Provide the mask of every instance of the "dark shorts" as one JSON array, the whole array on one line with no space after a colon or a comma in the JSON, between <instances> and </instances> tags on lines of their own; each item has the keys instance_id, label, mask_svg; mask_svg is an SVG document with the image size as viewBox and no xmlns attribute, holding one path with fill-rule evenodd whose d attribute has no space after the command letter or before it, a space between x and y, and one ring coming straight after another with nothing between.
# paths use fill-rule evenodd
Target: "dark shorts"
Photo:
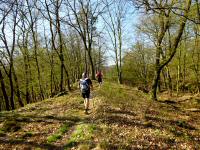
<instances>
[{"instance_id":1,"label":"dark shorts","mask_svg":"<svg viewBox=\"0 0 200 150\"><path fill-rule=\"evenodd\" d=\"M101 83L102 82L102 78L98 78L98 82Z\"/></svg>"},{"instance_id":2,"label":"dark shorts","mask_svg":"<svg viewBox=\"0 0 200 150\"><path fill-rule=\"evenodd\" d=\"M89 98L90 96L90 91L89 91L85 93L82 93L82 97L85 98Z\"/></svg>"}]
</instances>

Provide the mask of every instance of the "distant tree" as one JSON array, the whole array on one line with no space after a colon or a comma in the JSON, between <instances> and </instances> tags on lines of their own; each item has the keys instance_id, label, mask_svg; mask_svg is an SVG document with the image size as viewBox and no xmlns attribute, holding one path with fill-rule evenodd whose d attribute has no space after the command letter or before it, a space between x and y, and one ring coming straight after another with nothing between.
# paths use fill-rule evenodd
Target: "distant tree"
<instances>
[{"instance_id":1,"label":"distant tree","mask_svg":"<svg viewBox=\"0 0 200 150\"><path fill-rule=\"evenodd\" d=\"M102 17L105 23L106 29L113 47L115 56L115 61L117 73L119 83L122 84L122 56L123 38L123 30L124 22L126 15L127 8L126 3L124 0L111 1L105 0L104 2L106 6L106 12Z\"/></svg>"},{"instance_id":2,"label":"distant tree","mask_svg":"<svg viewBox=\"0 0 200 150\"><path fill-rule=\"evenodd\" d=\"M127 52L123 58L123 67L122 67L124 74L124 81L129 84L131 85L138 86L142 86L146 88L148 88L148 87L152 80L152 76L153 72L152 69L154 61L154 55L153 57L154 52L153 47L145 45L142 43L138 41L132 48L129 52Z\"/></svg>"},{"instance_id":3,"label":"distant tree","mask_svg":"<svg viewBox=\"0 0 200 150\"><path fill-rule=\"evenodd\" d=\"M66 8L66 15L64 22L66 23L74 29L80 36L83 42L85 50L87 53L88 58L90 62L92 74L92 79L95 79L95 68L92 56L92 48L93 40L96 35L96 29L95 25L99 16L102 12L103 11L101 7L101 2L97 1L91 2L93 1L88 1L86 2L83 0L78 1L74 0L72 1L66 0L64 1ZM88 70L86 55L85 56L85 71L89 71Z\"/></svg>"},{"instance_id":4,"label":"distant tree","mask_svg":"<svg viewBox=\"0 0 200 150\"><path fill-rule=\"evenodd\" d=\"M42 88L41 70L39 64L40 64L38 58L38 49L39 49L38 45L39 45L37 29L38 27L37 28L38 16L39 16L38 12L35 8L34 6L36 2L35 0L33 1L26 0L26 2L28 9L28 13L26 18L28 23L29 23L30 28L31 32L31 34L33 41L33 46L35 57L34 55L36 64L37 72L37 77L40 91L40 95L42 99L46 98L44 96L43 86Z\"/></svg>"},{"instance_id":5,"label":"distant tree","mask_svg":"<svg viewBox=\"0 0 200 150\"><path fill-rule=\"evenodd\" d=\"M63 40L61 31L61 27L60 23L61 21L59 13L59 9L61 5L60 0L57 0L56 3L55 7L56 19L56 27L59 38L59 49L60 51L59 56L61 63L61 76L60 87L60 91L63 91L63 72L65 71L67 77L68 89L71 90L70 85L70 83L69 74L64 64L63 46Z\"/></svg>"}]
</instances>

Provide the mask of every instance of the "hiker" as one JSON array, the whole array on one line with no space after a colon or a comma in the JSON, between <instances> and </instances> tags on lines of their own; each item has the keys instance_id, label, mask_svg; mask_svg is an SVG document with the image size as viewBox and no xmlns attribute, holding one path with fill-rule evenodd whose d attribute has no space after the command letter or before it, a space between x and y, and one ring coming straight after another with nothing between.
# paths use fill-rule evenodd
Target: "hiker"
<instances>
[{"instance_id":1,"label":"hiker","mask_svg":"<svg viewBox=\"0 0 200 150\"><path fill-rule=\"evenodd\" d=\"M87 114L88 114L89 104L90 93L90 89L93 90L93 88L92 81L88 78L87 73L83 73L82 75L82 79L80 79L79 86L81 90L82 96L84 98L85 112Z\"/></svg>"},{"instance_id":2,"label":"hiker","mask_svg":"<svg viewBox=\"0 0 200 150\"><path fill-rule=\"evenodd\" d=\"M102 82L103 73L100 71L102 70L98 71L96 75L99 85L99 88L101 86Z\"/></svg>"}]
</instances>

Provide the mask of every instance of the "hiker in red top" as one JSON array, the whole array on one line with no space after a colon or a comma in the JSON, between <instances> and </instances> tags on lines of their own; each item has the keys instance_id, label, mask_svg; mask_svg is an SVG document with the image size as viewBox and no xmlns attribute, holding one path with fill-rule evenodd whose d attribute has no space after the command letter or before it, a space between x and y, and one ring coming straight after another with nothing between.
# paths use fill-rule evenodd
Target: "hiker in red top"
<instances>
[{"instance_id":1,"label":"hiker in red top","mask_svg":"<svg viewBox=\"0 0 200 150\"><path fill-rule=\"evenodd\" d=\"M103 73L101 71L102 70L98 71L96 75L99 85L100 87L102 83Z\"/></svg>"}]
</instances>

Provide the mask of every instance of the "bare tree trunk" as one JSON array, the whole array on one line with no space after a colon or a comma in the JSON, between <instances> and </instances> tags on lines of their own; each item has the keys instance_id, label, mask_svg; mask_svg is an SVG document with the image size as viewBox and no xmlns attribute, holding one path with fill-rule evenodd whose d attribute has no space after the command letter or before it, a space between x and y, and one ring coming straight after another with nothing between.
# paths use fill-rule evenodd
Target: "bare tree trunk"
<instances>
[{"instance_id":1,"label":"bare tree trunk","mask_svg":"<svg viewBox=\"0 0 200 150\"><path fill-rule=\"evenodd\" d=\"M152 98L153 100L157 100L157 92L158 82L160 79L160 74L161 70L159 69L160 68L156 69L153 83L152 88Z\"/></svg>"},{"instance_id":2,"label":"bare tree trunk","mask_svg":"<svg viewBox=\"0 0 200 150\"><path fill-rule=\"evenodd\" d=\"M160 63L160 59L161 45L162 39L164 36L164 31L163 33L160 38L161 38L159 42L158 41L159 45L158 43L159 46L156 50L156 62L155 67L156 65L155 69L155 73L152 87L152 99L157 100L157 89L160 78L161 68L159 67Z\"/></svg>"},{"instance_id":3,"label":"bare tree trunk","mask_svg":"<svg viewBox=\"0 0 200 150\"><path fill-rule=\"evenodd\" d=\"M186 30L184 30L184 38L183 43L184 41L183 45L184 49L183 54L183 64L182 75L181 73L182 77L181 75L182 79L182 89L184 93L186 89L185 85L186 79L185 81L186 77L186 63L187 57L186 59L187 47L187 43L186 38L187 40Z\"/></svg>"},{"instance_id":4,"label":"bare tree trunk","mask_svg":"<svg viewBox=\"0 0 200 150\"><path fill-rule=\"evenodd\" d=\"M61 65L60 63L60 70L61 70L60 74L61 72L60 77L60 92L64 91L63 87L64 85L63 86L64 82L64 62L63 49L62 34L61 36L60 23L59 8L59 0L56 0L56 27L59 37L59 48L60 52L59 53L60 61Z\"/></svg>"},{"instance_id":5,"label":"bare tree trunk","mask_svg":"<svg viewBox=\"0 0 200 150\"><path fill-rule=\"evenodd\" d=\"M88 72L88 68L87 55L87 51L85 49L84 52L85 56L84 54L85 66L85 71L83 72Z\"/></svg>"},{"instance_id":6,"label":"bare tree trunk","mask_svg":"<svg viewBox=\"0 0 200 150\"><path fill-rule=\"evenodd\" d=\"M164 79L164 82L165 88L166 90L168 86L167 83L167 74L165 69L162 70L162 75Z\"/></svg>"},{"instance_id":7,"label":"bare tree trunk","mask_svg":"<svg viewBox=\"0 0 200 150\"><path fill-rule=\"evenodd\" d=\"M54 49L57 53L56 47L54 41L55 43L55 40L53 28L53 23L49 8L49 7L46 0L45 0L45 4L47 11L49 19L49 24L51 36L51 47L53 51ZM51 64L52 62L51 67L52 65L51 72L51 96L52 96L54 95L56 90L57 90L56 85L54 78L53 69L53 62L54 64L53 59L53 53L52 55L52 59ZM54 89L53 86L53 82L54 84Z\"/></svg>"},{"instance_id":8,"label":"bare tree trunk","mask_svg":"<svg viewBox=\"0 0 200 150\"><path fill-rule=\"evenodd\" d=\"M22 28L21 26L22 35L22 45L20 44L19 37L18 38L18 45L23 56L24 65L25 77L25 86L26 103L28 104L30 103L30 99L29 84L29 75L28 71L29 67L28 65L29 61L28 56L29 58L28 49L28 31L26 31L25 25L25 21L23 18L22 23Z\"/></svg>"},{"instance_id":9,"label":"bare tree trunk","mask_svg":"<svg viewBox=\"0 0 200 150\"><path fill-rule=\"evenodd\" d=\"M15 72L14 67L13 68L13 75L16 87L16 95L18 98L19 105L22 107L24 107L24 104L23 104L21 96L19 87L18 80L17 76Z\"/></svg>"},{"instance_id":10,"label":"bare tree trunk","mask_svg":"<svg viewBox=\"0 0 200 150\"><path fill-rule=\"evenodd\" d=\"M31 101L30 89L29 88L31 80L31 77L29 77L29 70L32 69L28 66L30 66L29 56L28 47L28 33L26 33L26 34L23 40L25 41L23 41L24 45L23 43L24 51L24 64L25 74L25 78L26 82L25 80L26 94L26 101L28 105ZM30 74L31 76L31 73Z\"/></svg>"},{"instance_id":11,"label":"bare tree trunk","mask_svg":"<svg viewBox=\"0 0 200 150\"><path fill-rule=\"evenodd\" d=\"M38 55L37 51L38 47L37 46L38 44L37 37L36 33L37 34L35 30L33 29L38 27L36 27L37 18L36 17L34 21L33 15L31 11L31 7L29 3L29 0L26 0L27 6L28 4L28 9L30 17L31 20L30 25L31 30L34 44L34 52L36 65L37 71L37 75L38 73L37 78L39 83L40 95L43 101L44 99L44 95L42 85L41 78L41 74L39 64L38 58L37 54Z\"/></svg>"},{"instance_id":12,"label":"bare tree trunk","mask_svg":"<svg viewBox=\"0 0 200 150\"><path fill-rule=\"evenodd\" d=\"M179 93L180 81L181 67L181 51L179 48L178 60L177 73L177 78L176 83L177 83L176 87L177 97Z\"/></svg>"},{"instance_id":13,"label":"bare tree trunk","mask_svg":"<svg viewBox=\"0 0 200 150\"><path fill-rule=\"evenodd\" d=\"M10 89L10 101L12 110L16 109L15 108L14 99L14 89L12 75L12 70L10 66L9 75ZM11 63L10 65L12 65Z\"/></svg>"},{"instance_id":14,"label":"bare tree trunk","mask_svg":"<svg viewBox=\"0 0 200 150\"><path fill-rule=\"evenodd\" d=\"M5 101L6 106L6 110L8 110L9 112L10 108L9 103L9 99L7 94L5 86L4 79L2 75L1 70L0 71L0 77L1 87Z\"/></svg>"},{"instance_id":15,"label":"bare tree trunk","mask_svg":"<svg viewBox=\"0 0 200 150\"><path fill-rule=\"evenodd\" d=\"M16 9L15 7L16 11L15 9L15 15L13 16L14 18L13 34L13 40L12 45L11 56L10 54L11 60L10 58L11 62L12 66L11 64L11 69L12 71L11 72L13 75L16 86L16 96L18 97L18 101L20 106L23 107L24 105L22 101L19 88L17 76L14 69L13 62L13 54L15 49L15 45L16 41L15 43L16 32L17 20L16 20L18 13L18 4L16 4Z\"/></svg>"},{"instance_id":16,"label":"bare tree trunk","mask_svg":"<svg viewBox=\"0 0 200 150\"><path fill-rule=\"evenodd\" d=\"M119 83L122 84L122 16L123 18L122 13L123 10L119 10L118 15L120 15L116 17L118 17L117 20L118 24L117 29L118 35L118 39L119 47L118 45L119 49L119 78L118 76L119 80ZM118 8L120 7L119 5Z\"/></svg>"},{"instance_id":17,"label":"bare tree trunk","mask_svg":"<svg viewBox=\"0 0 200 150\"><path fill-rule=\"evenodd\" d=\"M172 86L172 80L170 74L169 68L170 67L166 66L167 78L167 86L168 92L170 95L171 97L172 95L172 89L173 91Z\"/></svg>"},{"instance_id":18,"label":"bare tree trunk","mask_svg":"<svg viewBox=\"0 0 200 150\"><path fill-rule=\"evenodd\" d=\"M183 88L184 86L183 92L185 92L186 88L185 90L186 79L185 81L186 77L186 59L187 61L186 57L187 45L186 47L187 42L186 44L186 36L187 38L186 33L185 31L185 36L184 45L185 53L184 51L183 62Z\"/></svg>"},{"instance_id":19,"label":"bare tree trunk","mask_svg":"<svg viewBox=\"0 0 200 150\"><path fill-rule=\"evenodd\" d=\"M98 51L99 49L98 54L98 66L97 70L101 70L101 50L100 41L98 39L98 47L99 45Z\"/></svg>"},{"instance_id":20,"label":"bare tree trunk","mask_svg":"<svg viewBox=\"0 0 200 150\"><path fill-rule=\"evenodd\" d=\"M49 59L50 69L50 89L51 93L50 94L52 98L54 94L53 93L54 89L53 88L53 84L54 76L53 78L54 74L54 71L53 73L54 67L54 61L53 52L50 53L49 51L47 38L45 34L44 32L44 34L46 47L47 53ZM52 51L53 50L53 46L51 46ZM53 45L52 43L51 45ZM45 29L44 30L45 32Z\"/></svg>"},{"instance_id":21,"label":"bare tree trunk","mask_svg":"<svg viewBox=\"0 0 200 150\"><path fill-rule=\"evenodd\" d=\"M92 49L88 50L88 54L90 62L92 74L92 79L95 80L95 69L93 61L91 54L91 50Z\"/></svg>"},{"instance_id":22,"label":"bare tree trunk","mask_svg":"<svg viewBox=\"0 0 200 150\"><path fill-rule=\"evenodd\" d=\"M30 99L29 84L29 80L28 67L29 69L28 64L29 63L28 59L29 55L28 57L28 52L26 51L28 51L26 47L25 49L24 64L25 69L24 67L25 71L25 80L26 94L26 101L28 105L30 103Z\"/></svg>"},{"instance_id":23,"label":"bare tree trunk","mask_svg":"<svg viewBox=\"0 0 200 150\"><path fill-rule=\"evenodd\" d=\"M38 56L37 51L37 44L35 34L33 30L34 47L34 51L36 64L38 76L37 76L39 84L40 94L40 95L42 99L43 100L44 100L44 96L41 80L41 74L39 64L38 58L37 54Z\"/></svg>"}]
</instances>

